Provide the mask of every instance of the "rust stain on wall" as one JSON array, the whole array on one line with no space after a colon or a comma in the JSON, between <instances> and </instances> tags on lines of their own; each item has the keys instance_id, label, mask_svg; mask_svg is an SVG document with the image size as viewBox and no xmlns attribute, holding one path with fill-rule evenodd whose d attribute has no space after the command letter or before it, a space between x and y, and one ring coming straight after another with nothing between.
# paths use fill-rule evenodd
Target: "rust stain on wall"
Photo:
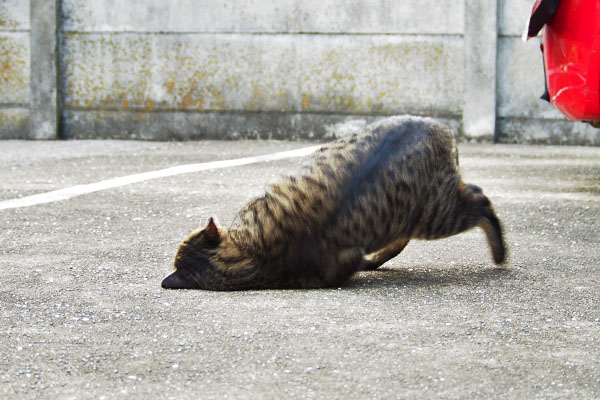
<instances>
[{"instance_id":1,"label":"rust stain on wall","mask_svg":"<svg viewBox=\"0 0 600 400\"><path fill-rule=\"evenodd\" d=\"M29 93L29 61L28 63L29 52L24 38L8 35L6 36L0 36L0 72L0 101L8 102L23 103L28 101Z\"/></svg>"},{"instance_id":2,"label":"rust stain on wall","mask_svg":"<svg viewBox=\"0 0 600 400\"><path fill-rule=\"evenodd\" d=\"M186 110L225 109L224 89L230 85L222 82L229 77L219 72L220 66L215 56L200 58L183 43L164 35L139 34L123 36L108 35L100 37L76 33L65 34L64 54L66 101L67 107L98 109L124 108L150 112L161 110Z\"/></svg>"},{"instance_id":3,"label":"rust stain on wall","mask_svg":"<svg viewBox=\"0 0 600 400\"><path fill-rule=\"evenodd\" d=\"M414 104L422 109L448 107L454 97L447 95L461 88L444 42L433 40L366 40L362 43L347 43L335 38L324 44L321 39L302 39L302 51L298 49L294 38L239 37L184 35L165 35L158 33L136 33L117 35L110 33L90 34L72 32L65 34L64 63L67 108L136 110L149 112L164 111L271 111L355 113L390 113Z\"/></svg>"},{"instance_id":4,"label":"rust stain on wall","mask_svg":"<svg viewBox=\"0 0 600 400\"><path fill-rule=\"evenodd\" d=\"M309 106L310 102L310 101L306 96L303 96L301 104L303 109L305 109Z\"/></svg>"},{"instance_id":5,"label":"rust stain on wall","mask_svg":"<svg viewBox=\"0 0 600 400\"><path fill-rule=\"evenodd\" d=\"M14 29L18 27L20 25L19 22L14 20L9 17L7 11L6 13L6 9L2 8L5 6L0 3L0 28L10 29Z\"/></svg>"},{"instance_id":6,"label":"rust stain on wall","mask_svg":"<svg viewBox=\"0 0 600 400\"><path fill-rule=\"evenodd\" d=\"M176 84L175 80L169 80L171 81L166 81L164 84L167 90L168 95L172 95L174 91Z\"/></svg>"}]
</instances>

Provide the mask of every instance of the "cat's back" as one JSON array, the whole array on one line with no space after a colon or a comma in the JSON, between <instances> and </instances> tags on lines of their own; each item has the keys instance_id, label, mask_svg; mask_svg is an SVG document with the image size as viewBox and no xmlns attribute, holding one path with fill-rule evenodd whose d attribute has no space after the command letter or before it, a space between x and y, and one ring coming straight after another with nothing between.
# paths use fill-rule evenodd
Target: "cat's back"
<instances>
[{"instance_id":1,"label":"cat's back","mask_svg":"<svg viewBox=\"0 0 600 400\"><path fill-rule=\"evenodd\" d=\"M457 153L454 136L446 126L430 118L406 116L400 116L386 118L372 125L368 131L364 133L363 140L368 140L369 136L373 137L375 143L367 157L382 165L386 162L397 158L404 159L409 163L415 155L419 157L425 152L426 157L418 158L422 166L429 162L438 162L442 160L450 159L455 162L457 161Z\"/></svg>"},{"instance_id":2,"label":"cat's back","mask_svg":"<svg viewBox=\"0 0 600 400\"><path fill-rule=\"evenodd\" d=\"M408 116L399 116L386 118L371 125L362 132L326 145L314 155L312 162L302 171L321 179L327 186L335 186L346 193L375 180L378 176L402 172L423 175L440 168L455 168L459 162L454 137L448 128L432 119Z\"/></svg>"},{"instance_id":3,"label":"cat's back","mask_svg":"<svg viewBox=\"0 0 600 400\"><path fill-rule=\"evenodd\" d=\"M377 191L381 189L373 186L388 184L390 180L418 181L436 173L440 170L456 170L458 157L453 135L445 126L429 118L406 116L386 118L368 127L363 131L325 145L315 153L310 160L296 174L284 177L276 183L269 186L265 199L284 209L286 214L293 214L319 220L328 213L339 211L340 202L350 197L355 197L371 188Z\"/></svg>"}]
</instances>

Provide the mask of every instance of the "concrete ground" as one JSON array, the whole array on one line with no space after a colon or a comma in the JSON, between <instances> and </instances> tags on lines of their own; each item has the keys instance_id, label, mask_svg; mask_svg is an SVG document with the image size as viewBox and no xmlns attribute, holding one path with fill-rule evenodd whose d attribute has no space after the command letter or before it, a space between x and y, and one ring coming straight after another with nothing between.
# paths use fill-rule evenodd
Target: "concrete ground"
<instances>
[{"instance_id":1,"label":"concrete ground","mask_svg":"<svg viewBox=\"0 0 600 400\"><path fill-rule=\"evenodd\" d=\"M460 145L464 181L480 185L491 199L505 227L511 257L505 269L494 267L481 230L435 242L411 242L402 254L377 271L359 273L342 289L246 292L164 291L159 282L169 273L177 244L192 230L212 216L228 225L239 208L280 174L295 170L303 160L298 158L178 175L115 188L43 205L0 210L0 398L106 399L121 398L225 399L248 398L275 399L505 398L509 399L542 398L591 399L600 397L600 148L487 145ZM248 141L167 143L104 141L33 142L0 141L0 201L172 166L269 153L310 145L306 143Z\"/></svg>"}]
</instances>

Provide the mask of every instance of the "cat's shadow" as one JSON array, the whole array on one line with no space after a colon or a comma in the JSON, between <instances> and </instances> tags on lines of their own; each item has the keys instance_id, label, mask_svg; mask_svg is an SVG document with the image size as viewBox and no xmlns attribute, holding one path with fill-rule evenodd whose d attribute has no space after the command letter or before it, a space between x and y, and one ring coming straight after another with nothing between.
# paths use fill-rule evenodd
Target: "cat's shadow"
<instances>
[{"instance_id":1,"label":"cat's shadow","mask_svg":"<svg viewBox=\"0 0 600 400\"><path fill-rule=\"evenodd\" d=\"M346 283L345 287L350 288L377 288L405 286L413 286L417 287L432 286L455 285L477 285L481 283L501 279L509 279L514 278L516 272L510 268L496 267L466 268L455 266L413 267L409 268L399 267L389 267L383 266L376 270L372 271L364 271L354 274L350 280Z\"/></svg>"}]
</instances>

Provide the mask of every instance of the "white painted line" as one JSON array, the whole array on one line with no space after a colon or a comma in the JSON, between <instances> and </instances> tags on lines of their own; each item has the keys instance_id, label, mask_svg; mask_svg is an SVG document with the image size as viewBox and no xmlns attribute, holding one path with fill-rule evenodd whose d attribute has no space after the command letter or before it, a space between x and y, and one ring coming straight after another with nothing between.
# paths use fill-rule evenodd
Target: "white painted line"
<instances>
[{"instance_id":1,"label":"white painted line","mask_svg":"<svg viewBox=\"0 0 600 400\"><path fill-rule=\"evenodd\" d=\"M182 174L208 170L225 168L245 165L262 162L305 156L309 155L322 146L318 145L294 150L238 159L183 165L160 170L114 178L90 184L79 185L30 196L2 201L0 201L0 210L19 208L43 204L65 200L82 195L118 187L149 180Z\"/></svg>"}]
</instances>

